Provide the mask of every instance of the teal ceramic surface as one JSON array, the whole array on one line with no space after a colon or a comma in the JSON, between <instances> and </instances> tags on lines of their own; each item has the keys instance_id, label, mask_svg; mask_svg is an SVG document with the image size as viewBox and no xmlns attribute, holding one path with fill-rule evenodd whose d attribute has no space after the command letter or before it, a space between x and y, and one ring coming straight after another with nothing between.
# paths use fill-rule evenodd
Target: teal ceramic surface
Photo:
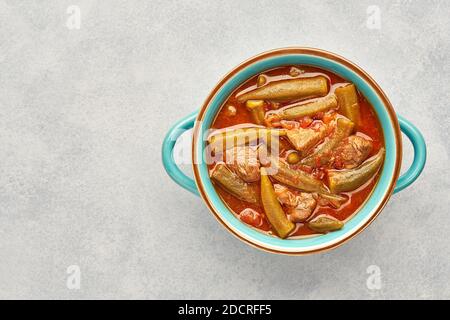
<instances>
[{"instance_id":1,"label":"teal ceramic surface","mask_svg":"<svg viewBox=\"0 0 450 320\"><path fill-rule=\"evenodd\" d=\"M422 135L414 125L403 117L393 114L391 105L381 90L372 79L359 68L350 62L334 54L317 49L297 48L275 50L255 57L239 66L227 75L218 85L208 99L201 111L200 117L196 111L176 123L169 131L163 142L162 151L163 164L170 177L182 187L197 195L201 195L208 206L223 225L242 240L259 248L278 253L301 254L317 252L338 246L361 231L378 215L393 192L401 191L410 185L418 178L424 167L426 159L426 146ZM287 65L308 65L328 70L355 84L359 90L374 108L382 127L386 151L385 160L379 180L370 197L354 216L345 223L344 228L336 232L299 239L281 239L258 231L241 222L225 205L215 190L210 180L205 159L205 142L202 138L211 125L220 108L232 92L244 82L250 78L269 69ZM177 139L185 130L192 128L195 123L196 128L193 140L193 161L199 163L193 165L196 181L186 176L175 164L173 156L173 149ZM401 161L402 144L397 125L408 138L414 147L414 160L409 169L398 178Z\"/></svg>"}]
</instances>

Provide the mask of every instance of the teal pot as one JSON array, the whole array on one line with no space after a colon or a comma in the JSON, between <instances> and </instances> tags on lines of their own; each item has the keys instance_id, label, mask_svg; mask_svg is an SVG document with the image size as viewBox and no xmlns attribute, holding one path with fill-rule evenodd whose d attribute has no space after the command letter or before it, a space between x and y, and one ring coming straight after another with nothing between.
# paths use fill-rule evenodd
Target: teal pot
<instances>
[{"instance_id":1,"label":"teal pot","mask_svg":"<svg viewBox=\"0 0 450 320\"><path fill-rule=\"evenodd\" d=\"M297 255L320 252L334 248L346 242L365 229L380 213L393 193L399 192L413 183L422 172L426 161L426 146L423 137L416 127L404 118L396 114L385 93L369 75L353 63L335 54L318 49L306 48L282 48L260 54L242 63L225 76L214 88L206 100L202 108L177 122L169 131L163 143L162 150L163 165L171 178L182 187L195 194L201 196L204 202L220 223L229 231L243 241L253 246L270 252ZM282 239L258 231L240 221L228 208L218 195L209 177L205 156L205 132L209 129L221 107L233 91L250 78L267 70L286 65L305 65L317 67L334 73L354 84L374 108L382 128L386 152L384 164L378 181L373 191L364 204L345 224L343 229L331 233L298 239ZM183 132L194 127L192 143L192 157L194 180L185 175L174 162L173 151L176 141ZM412 164L404 174L399 176L402 158L402 142L401 131L408 137L414 148L414 159Z\"/></svg>"}]
</instances>

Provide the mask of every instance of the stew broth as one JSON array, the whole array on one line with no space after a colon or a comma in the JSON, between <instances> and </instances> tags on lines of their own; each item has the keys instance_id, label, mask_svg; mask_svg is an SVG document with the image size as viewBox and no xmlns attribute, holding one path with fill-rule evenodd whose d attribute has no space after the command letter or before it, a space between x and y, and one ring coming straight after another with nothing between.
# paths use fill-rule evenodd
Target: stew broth
<instances>
[{"instance_id":1,"label":"stew broth","mask_svg":"<svg viewBox=\"0 0 450 320\"><path fill-rule=\"evenodd\" d=\"M247 81L231 94L218 113L211 127L213 129L225 129L237 125L256 126L254 117L244 102L239 100L239 97L258 88L257 81L266 82L262 86L284 80L304 78L325 77L328 82L328 92L325 96L334 95L336 88L347 86L348 82L335 74L318 68L307 66L286 66L264 72L264 76L255 76ZM308 218L301 222L295 221L295 229L289 233L289 238L321 233L311 228L309 222L320 216L325 215L344 222L357 212L371 194L378 179L381 170L377 170L377 172L355 190L339 192L339 195L345 199L338 207L317 200L317 204ZM234 213L237 217L263 232L277 235L268 219L264 207L260 201L253 203L243 201L215 182L216 190L224 202ZM356 100L359 105L359 119L352 134L371 142L372 147L364 160L368 161L378 153L384 147L382 131L377 117L374 110L367 100L358 91ZM331 123L335 122L341 117L345 117L340 113L342 108L339 104L335 111L320 112L314 115L283 121L283 126L291 126L303 128L310 128L317 124L323 125L329 116ZM333 165L318 165L316 161L323 161L319 158L315 159L316 163L312 168L299 162L288 166L293 170L299 170L311 175L328 187L328 172L339 170L338 155L334 159ZM305 103L323 98L323 96L310 99L290 99L286 101L264 101L265 122L261 125L267 128L271 113L277 114L278 110L282 110L298 103ZM329 134L307 152L298 152L286 136L280 137L280 149L279 158L285 161L290 153L300 154L303 159L319 148L324 141L331 138ZM257 223L250 223L254 217L247 218L240 214L246 209L252 209L259 214ZM261 184L259 180L247 183L259 194L261 193ZM269 175L272 185L281 183ZM289 186L285 186L292 192L303 192ZM215 162L209 165L209 169L213 170L217 163ZM337 130L336 126L330 129L331 134ZM286 211L286 205L280 201L282 208ZM360 163L357 168L361 167L365 163ZM292 220L291 216L287 215L288 219Z\"/></svg>"}]
</instances>

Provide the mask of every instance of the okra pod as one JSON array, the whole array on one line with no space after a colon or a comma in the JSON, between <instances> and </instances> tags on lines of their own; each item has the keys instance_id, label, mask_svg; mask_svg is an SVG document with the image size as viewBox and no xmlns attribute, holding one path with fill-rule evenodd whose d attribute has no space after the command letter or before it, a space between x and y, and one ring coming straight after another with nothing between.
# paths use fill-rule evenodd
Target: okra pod
<instances>
[{"instance_id":1,"label":"okra pod","mask_svg":"<svg viewBox=\"0 0 450 320\"><path fill-rule=\"evenodd\" d=\"M340 113L341 113L348 118L354 122L356 126L359 124L360 116L360 107L358 101L358 97L355 85L351 84L346 86L337 88L335 91L337 98Z\"/></svg>"},{"instance_id":2,"label":"okra pod","mask_svg":"<svg viewBox=\"0 0 450 320\"><path fill-rule=\"evenodd\" d=\"M325 96L328 92L328 80L323 76L316 76L314 77L307 77L283 80L271 82L255 89L237 96L238 101L242 103L248 100L268 100L276 102L280 102L298 99L303 99L308 98Z\"/></svg>"},{"instance_id":3,"label":"okra pod","mask_svg":"<svg viewBox=\"0 0 450 320\"><path fill-rule=\"evenodd\" d=\"M265 122L265 118L264 101L262 100L248 100L246 103L247 110L249 110L255 123L259 125L263 125Z\"/></svg>"},{"instance_id":4,"label":"okra pod","mask_svg":"<svg viewBox=\"0 0 450 320\"><path fill-rule=\"evenodd\" d=\"M279 202L273 186L268 176L265 168L263 167L261 170L261 199L266 216L269 222L279 237L285 238L295 229L295 224L288 219Z\"/></svg>"},{"instance_id":5,"label":"okra pod","mask_svg":"<svg viewBox=\"0 0 450 320\"><path fill-rule=\"evenodd\" d=\"M325 215L321 215L308 222L308 227L313 230L317 232L324 233L331 231L335 231L340 229L344 226L343 222L331 216Z\"/></svg>"},{"instance_id":6,"label":"okra pod","mask_svg":"<svg viewBox=\"0 0 450 320\"><path fill-rule=\"evenodd\" d=\"M291 169L287 164L273 157L270 158L271 164L271 170L274 172L270 172L273 178L281 183L303 191L310 192L314 192L323 193L328 191L322 182L311 175L303 171Z\"/></svg>"},{"instance_id":7,"label":"okra pod","mask_svg":"<svg viewBox=\"0 0 450 320\"><path fill-rule=\"evenodd\" d=\"M257 190L251 185L246 183L236 174L226 167L225 163L217 163L210 173L211 178L219 185L225 190L233 195L237 198L244 201L255 204L259 202L259 198Z\"/></svg>"},{"instance_id":8,"label":"okra pod","mask_svg":"<svg viewBox=\"0 0 450 320\"><path fill-rule=\"evenodd\" d=\"M239 129L229 130L219 133L213 135L208 138L209 146L210 150L215 153L224 151L234 147L243 145L248 144L256 144L260 141L264 141L268 144L270 144L272 138L279 139L280 136L286 135L286 130L280 129L252 128L245 128Z\"/></svg>"},{"instance_id":9,"label":"okra pod","mask_svg":"<svg viewBox=\"0 0 450 320\"><path fill-rule=\"evenodd\" d=\"M328 192L324 192L320 194L321 198L325 200L326 201L326 205L330 205L335 208L340 208L342 204L346 202L347 200L348 199L340 195L334 194Z\"/></svg>"},{"instance_id":10,"label":"okra pod","mask_svg":"<svg viewBox=\"0 0 450 320\"><path fill-rule=\"evenodd\" d=\"M338 107L338 102L336 97L333 93L327 96L308 103L298 104L287 106L273 113L281 120L291 120L296 119L307 116L312 116L320 112L324 112Z\"/></svg>"},{"instance_id":11,"label":"okra pod","mask_svg":"<svg viewBox=\"0 0 450 320\"><path fill-rule=\"evenodd\" d=\"M381 148L378 153L364 162L358 167L353 169L337 170L328 170L328 184L332 193L338 193L350 191L354 190L358 188L368 181L372 177L377 173L383 162L385 150Z\"/></svg>"},{"instance_id":12,"label":"okra pod","mask_svg":"<svg viewBox=\"0 0 450 320\"><path fill-rule=\"evenodd\" d=\"M317 147L317 149L311 154L302 160L302 164L310 166L323 165L329 162L333 149L345 138L349 136L353 130L354 126L353 122L345 118L339 118L337 121L335 130L327 140Z\"/></svg>"}]
</instances>

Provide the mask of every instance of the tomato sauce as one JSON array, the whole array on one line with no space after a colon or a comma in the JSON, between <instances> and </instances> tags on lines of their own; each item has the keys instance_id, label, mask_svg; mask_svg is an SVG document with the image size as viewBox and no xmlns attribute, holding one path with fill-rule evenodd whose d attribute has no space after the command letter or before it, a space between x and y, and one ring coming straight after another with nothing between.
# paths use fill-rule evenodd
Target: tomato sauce
<instances>
[{"instance_id":1,"label":"tomato sauce","mask_svg":"<svg viewBox=\"0 0 450 320\"><path fill-rule=\"evenodd\" d=\"M240 124L251 124L253 121L251 115L247 110L244 103L237 102L236 95L244 90L249 90L256 87L257 75L247 81L231 94L218 113L211 127L213 129L221 129ZM347 202L338 209L327 206L322 206L318 205L315 209L309 220L320 214L328 214L342 221L345 221L355 214L368 198L377 183L381 169L377 174L365 184L356 190L342 194L348 198ZM360 109L361 120L356 129L356 134L363 135L369 138L373 144L373 148L370 156L376 154L383 145L384 140L380 124L374 110L365 97L358 93ZM250 208L260 213L263 218L263 224L257 227L262 231L272 233L270 225L264 215L264 209L258 205L253 205L240 200L221 188L216 186L216 190L224 202L235 214L239 219L239 213L245 209ZM335 74L318 68L307 66L295 66L304 72L303 76L313 76L318 74L325 75L329 80L331 89L334 85L349 82ZM292 66L286 66L264 72L270 81L279 80L290 77L289 72ZM305 236L318 233L308 228L307 224L301 223L297 223L297 227L295 231L290 237ZM288 150L293 149L287 140L286 142L282 136L281 141L281 157ZM235 113L231 117L229 111L230 105ZM326 172L321 178L326 185ZM259 181L254 183L256 188L259 190ZM279 105L280 108L287 104L291 104L293 100L288 103ZM215 164L211 164L208 168L212 169ZM271 110L269 106L266 106L266 111ZM273 179L272 183L277 183Z\"/></svg>"}]
</instances>

